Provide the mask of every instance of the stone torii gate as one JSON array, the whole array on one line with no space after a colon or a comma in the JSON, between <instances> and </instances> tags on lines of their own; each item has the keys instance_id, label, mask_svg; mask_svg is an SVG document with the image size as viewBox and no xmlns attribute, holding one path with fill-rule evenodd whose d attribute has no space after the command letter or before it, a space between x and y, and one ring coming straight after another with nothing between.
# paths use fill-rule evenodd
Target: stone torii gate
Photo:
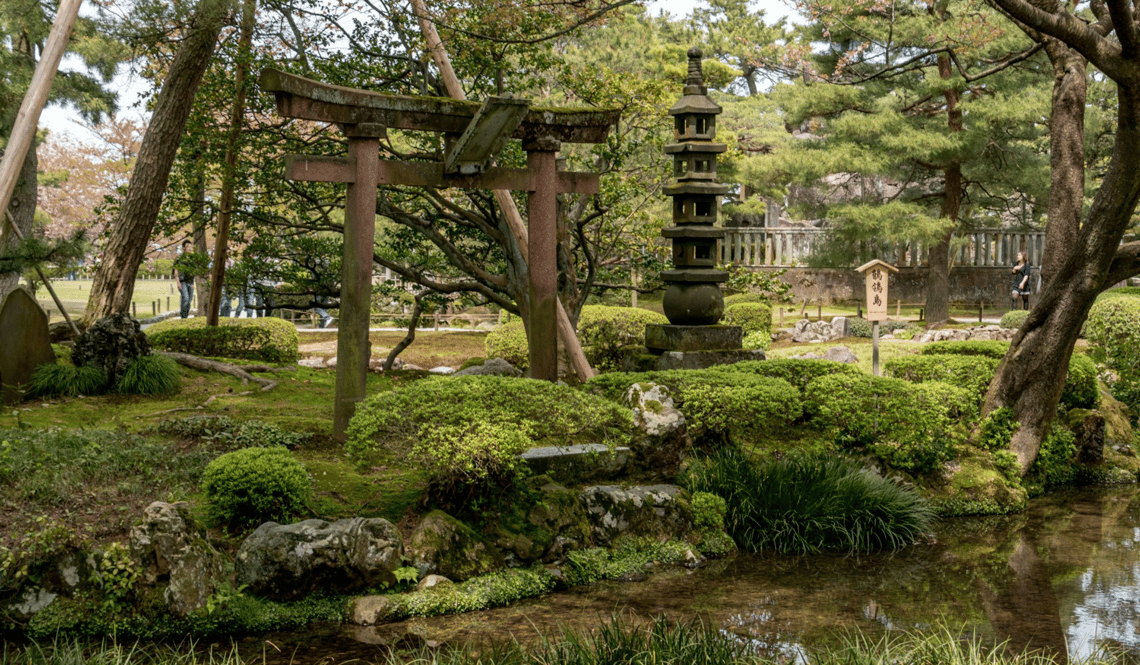
<instances>
[{"instance_id":1,"label":"stone torii gate","mask_svg":"<svg viewBox=\"0 0 1140 665\"><path fill-rule=\"evenodd\" d=\"M345 237L337 353L338 359L334 413L334 437L342 440L356 405L365 395L370 346L369 329L377 186L390 185L523 190L529 192L529 352L532 377L557 381L556 305L557 301L557 193L597 193L598 174L558 171L555 159L562 143L601 143L619 119L619 110L531 108L528 101L511 97L490 97L483 104L445 98L392 95L326 84L269 68L260 73L260 86L275 95L279 116L338 124L348 140L347 157L291 156L286 159L285 178L294 180L347 183ZM448 150L443 163L379 160L379 144L388 128L440 132L447 138ZM508 139L521 139L528 158L528 169L507 169L488 166Z\"/></svg>"}]
</instances>

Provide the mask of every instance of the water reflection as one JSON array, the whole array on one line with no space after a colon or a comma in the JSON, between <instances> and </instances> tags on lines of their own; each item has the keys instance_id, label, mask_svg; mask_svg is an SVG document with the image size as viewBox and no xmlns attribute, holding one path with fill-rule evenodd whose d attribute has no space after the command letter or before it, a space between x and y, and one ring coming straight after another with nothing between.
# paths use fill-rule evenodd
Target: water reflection
<instances>
[{"instance_id":1,"label":"water reflection","mask_svg":"<svg viewBox=\"0 0 1140 665\"><path fill-rule=\"evenodd\" d=\"M868 556L810 556L742 555L695 571L668 569L639 584L602 583L495 610L452 617L421 618L370 628L332 627L318 647L374 662L386 645L432 641L448 645L477 644L510 639L530 642L565 628L588 629L620 613L628 624L663 614L682 621L696 617L789 662L799 660L805 645L835 644L844 634L856 629L870 635L942 625L995 642L1007 641L1014 649L1040 649L1064 657L1086 658L1107 645L1140 655L1140 491L1074 492L1035 502L1027 513L1007 517L947 520L939 525L936 541L891 554ZM288 652L289 636L268 636ZM293 652L290 663L318 662ZM308 646L316 644L314 634L301 639Z\"/></svg>"}]
</instances>

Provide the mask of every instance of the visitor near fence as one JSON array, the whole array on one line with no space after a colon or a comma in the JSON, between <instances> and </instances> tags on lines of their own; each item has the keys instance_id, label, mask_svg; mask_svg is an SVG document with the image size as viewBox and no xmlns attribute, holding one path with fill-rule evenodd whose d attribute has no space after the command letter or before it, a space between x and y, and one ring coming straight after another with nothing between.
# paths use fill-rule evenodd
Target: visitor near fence
<instances>
[{"instance_id":1,"label":"visitor near fence","mask_svg":"<svg viewBox=\"0 0 1140 665\"><path fill-rule=\"evenodd\" d=\"M192 265L193 247L191 240L185 240L181 247L181 252L174 262L174 266L179 284L180 300L180 315L183 319L188 318L194 293L195 270Z\"/></svg>"},{"instance_id":2,"label":"visitor near fence","mask_svg":"<svg viewBox=\"0 0 1140 665\"><path fill-rule=\"evenodd\" d=\"M1025 256L1024 252L1018 252L1017 257L1017 261L1011 271L1013 275L1013 287L1011 293L1011 309L1018 309L1018 299L1020 298L1023 309L1029 310L1029 297L1031 292L1030 283L1030 278L1031 268Z\"/></svg>"}]
</instances>

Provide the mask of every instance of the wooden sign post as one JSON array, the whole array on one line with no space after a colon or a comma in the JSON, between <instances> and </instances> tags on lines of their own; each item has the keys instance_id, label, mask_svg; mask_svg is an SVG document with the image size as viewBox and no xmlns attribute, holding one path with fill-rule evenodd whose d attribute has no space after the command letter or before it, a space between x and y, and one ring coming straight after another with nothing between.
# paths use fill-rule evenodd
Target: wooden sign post
<instances>
[{"instance_id":1,"label":"wooden sign post","mask_svg":"<svg viewBox=\"0 0 1140 665\"><path fill-rule=\"evenodd\" d=\"M863 274L865 278L865 286L867 319L872 322L873 357L872 368L874 376L879 376L879 322L887 319L888 286L889 282L888 277L890 272L898 272L897 268L879 259L875 259L857 268L856 271Z\"/></svg>"}]
</instances>

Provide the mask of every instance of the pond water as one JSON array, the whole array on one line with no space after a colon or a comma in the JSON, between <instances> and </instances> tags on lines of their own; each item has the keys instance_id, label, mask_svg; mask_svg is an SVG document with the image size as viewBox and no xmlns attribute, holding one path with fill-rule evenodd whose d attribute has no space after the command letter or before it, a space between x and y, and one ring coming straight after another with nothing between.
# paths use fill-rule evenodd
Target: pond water
<instances>
[{"instance_id":1,"label":"pond water","mask_svg":"<svg viewBox=\"0 0 1140 665\"><path fill-rule=\"evenodd\" d=\"M527 642L566 628L587 629L621 614L628 623L663 615L679 620L699 619L793 662L804 646L833 643L853 628L867 634L941 626L994 641L1008 640L1014 649L1035 648L1078 659L1091 655L1098 647L1112 646L1140 656L1140 490L1066 492L1038 500L1023 514L999 517L953 519L940 522L931 541L891 554L850 556L830 555L804 557L744 554L694 570L661 569L642 582L609 582L563 592L499 609L448 617L421 618L375 627L322 627L302 634L278 634L243 640L239 646L244 655L266 656L266 662L327 663L356 659L379 663L387 649L382 644L428 640L454 646L514 639Z\"/></svg>"}]
</instances>

